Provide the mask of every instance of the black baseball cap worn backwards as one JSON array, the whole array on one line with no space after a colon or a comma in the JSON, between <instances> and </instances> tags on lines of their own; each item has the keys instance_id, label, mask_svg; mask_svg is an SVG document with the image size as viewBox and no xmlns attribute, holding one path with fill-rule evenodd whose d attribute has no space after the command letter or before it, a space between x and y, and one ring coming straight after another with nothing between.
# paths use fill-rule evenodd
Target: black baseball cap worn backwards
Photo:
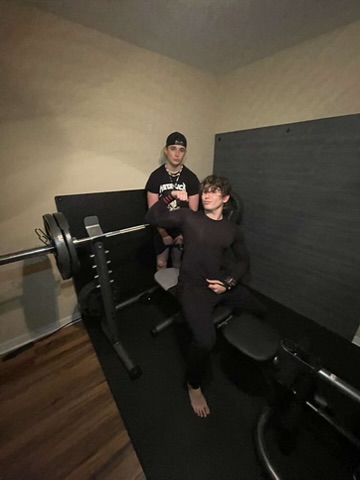
<instances>
[{"instance_id":1,"label":"black baseball cap worn backwards","mask_svg":"<svg viewBox=\"0 0 360 480\"><path fill-rule=\"evenodd\" d=\"M170 146L171 145L180 145L185 147L186 149L187 145L187 142L186 137L182 134L178 132L173 132L167 137L166 142L166 147Z\"/></svg>"}]
</instances>

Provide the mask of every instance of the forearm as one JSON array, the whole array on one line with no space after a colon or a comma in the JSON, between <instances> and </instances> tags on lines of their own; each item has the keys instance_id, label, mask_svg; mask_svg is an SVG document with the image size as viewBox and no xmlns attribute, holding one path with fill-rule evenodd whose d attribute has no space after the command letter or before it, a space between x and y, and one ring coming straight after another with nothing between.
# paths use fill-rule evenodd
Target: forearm
<instances>
[{"instance_id":1,"label":"forearm","mask_svg":"<svg viewBox=\"0 0 360 480\"><path fill-rule=\"evenodd\" d=\"M171 195L163 197L151 207L148 211L145 216L145 222L162 229L163 233L165 229L179 227L181 220L181 215L179 215L180 210L169 211L167 207L174 199Z\"/></svg>"},{"instance_id":2,"label":"forearm","mask_svg":"<svg viewBox=\"0 0 360 480\"><path fill-rule=\"evenodd\" d=\"M249 266L248 262L242 261L240 261L232 268L224 278L224 282L228 287L232 287L236 285L241 282L242 279L247 272L249 268Z\"/></svg>"},{"instance_id":3,"label":"forearm","mask_svg":"<svg viewBox=\"0 0 360 480\"><path fill-rule=\"evenodd\" d=\"M193 195L189 196L188 200L189 202L189 208L194 211L198 211L199 205L199 194L195 194L197 195Z\"/></svg>"},{"instance_id":4,"label":"forearm","mask_svg":"<svg viewBox=\"0 0 360 480\"><path fill-rule=\"evenodd\" d=\"M250 266L249 256L247 251L241 234L232 245L232 251L233 255L232 260L224 270L222 280L227 288L231 288L237 284L241 282L242 279L248 271Z\"/></svg>"}]
</instances>

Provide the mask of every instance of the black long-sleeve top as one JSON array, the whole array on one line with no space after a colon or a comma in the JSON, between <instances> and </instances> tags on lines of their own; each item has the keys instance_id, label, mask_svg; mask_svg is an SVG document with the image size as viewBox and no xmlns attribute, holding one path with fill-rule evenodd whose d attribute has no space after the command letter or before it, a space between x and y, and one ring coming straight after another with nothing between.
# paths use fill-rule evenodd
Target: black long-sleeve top
<instances>
[{"instance_id":1,"label":"black long-sleeve top","mask_svg":"<svg viewBox=\"0 0 360 480\"><path fill-rule=\"evenodd\" d=\"M249 258L246 249L243 236L239 226L234 224L229 219L214 220L209 218L202 210L195 212L187 208L182 208L172 211L167 210L167 205L174 199L170 196L162 198L149 209L145 217L145 222L155 226L166 228L179 228L183 235L185 248L180 271L180 280L182 284L208 286L206 279L223 281L230 276L234 281L232 285L239 282L249 268Z\"/></svg>"}]
</instances>

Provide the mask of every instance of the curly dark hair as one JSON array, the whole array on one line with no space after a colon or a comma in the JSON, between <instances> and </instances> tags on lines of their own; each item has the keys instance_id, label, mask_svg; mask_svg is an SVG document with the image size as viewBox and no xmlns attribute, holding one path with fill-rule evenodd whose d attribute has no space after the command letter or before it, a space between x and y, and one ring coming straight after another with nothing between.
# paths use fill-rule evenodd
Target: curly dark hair
<instances>
[{"instance_id":1,"label":"curly dark hair","mask_svg":"<svg viewBox=\"0 0 360 480\"><path fill-rule=\"evenodd\" d=\"M200 187L200 191L201 193L210 191L213 192L219 189L223 196L230 195L232 190L231 185L227 177L224 177L216 175L209 175L201 182Z\"/></svg>"}]
</instances>

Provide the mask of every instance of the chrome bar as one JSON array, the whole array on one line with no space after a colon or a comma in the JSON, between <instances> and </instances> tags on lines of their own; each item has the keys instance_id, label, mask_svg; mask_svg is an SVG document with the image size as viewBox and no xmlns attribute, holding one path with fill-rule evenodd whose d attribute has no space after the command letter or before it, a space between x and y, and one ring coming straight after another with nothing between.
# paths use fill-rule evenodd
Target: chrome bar
<instances>
[{"instance_id":1,"label":"chrome bar","mask_svg":"<svg viewBox=\"0 0 360 480\"><path fill-rule=\"evenodd\" d=\"M0 265L3 265L13 263L31 258L33 257L45 255L56 252L55 246L45 246L11 253L0 256ZM118 230L109 232L99 235L92 237L80 239L72 238L72 242L75 247L80 244L86 243L98 239L105 238L128 233L144 229L149 226L147 224L139 225Z\"/></svg>"},{"instance_id":2,"label":"chrome bar","mask_svg":"<svg viewBox=\"0 0 360 480\"><path fill-rule=\"evenodd\" d=\"M114 231L103 233L102 235L98 235L87 238L79 239L73 239L73 242L75 246L79 244L81 244L89 242L98 239L110 237L125 234L144 229L149 226L147 225L149 224L143 224L141 225L135 226L122 229Z\"/></svg>"},{"instance_id":3,"label":"chrome bar","mask_svg":"<svg viewBox=\"0 0 360 480\"><path fill-rule=\"evenodd\" d=\"M311 401L306 401L306 405L309 407L334 428L342 435L350 441L356 448L360 449L360 440L338 423L335 419L330 416L326 414L326 412L319 407L310 402Z\"/></svg>"},{"instance_id":4,"label":"chrome bar","mask_svg":"<svg viewBox=\"0 0 360 480\"><path fill-rule=\"evenodd\" d=\"M13 263L31 258L33 257L45 255L54 252L55 247L51 246L46 246L44 247L40 247L21 251L15 252L5 255L0 255L0 265L3 265Z\"/></svg>"},{"instance_id":5,"label":"chrome bar","mask_svg":"<svg viewBox=\"0 0 360 480\"><path fill-rule=\"evenodd\" d=\"M346 395L356 401L360 403L360 392L346 382L342 380L334 374L326 369L322 368L317 372L320 377L329 383L333 385Z\"/></svg>"}]
</instances>

